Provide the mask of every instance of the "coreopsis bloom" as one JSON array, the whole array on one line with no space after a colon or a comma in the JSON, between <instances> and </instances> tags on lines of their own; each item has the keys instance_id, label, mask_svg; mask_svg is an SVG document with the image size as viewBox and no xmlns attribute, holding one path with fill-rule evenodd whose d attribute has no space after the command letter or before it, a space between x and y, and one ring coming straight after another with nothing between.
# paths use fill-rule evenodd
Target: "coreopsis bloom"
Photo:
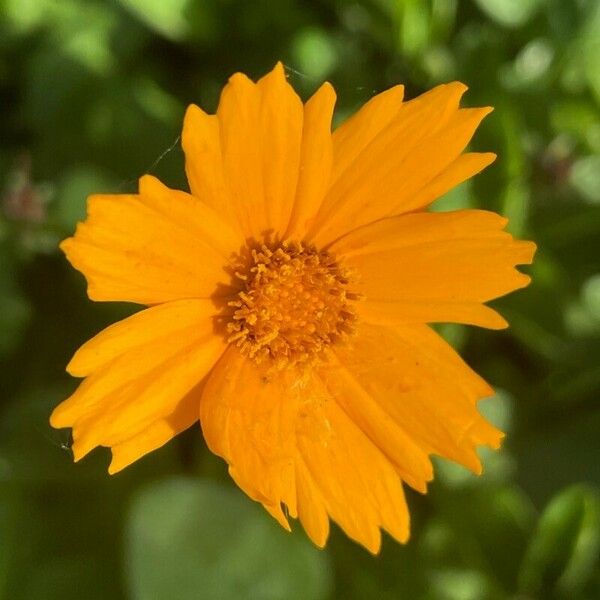
<instances>
[{"instance_id":1,"label":"coreopsis bloom","mask_svg":"<svg viewBox=\"0 0 600 600\"><path fill-rule=\"evenodd\" d=\"M85 378L75 393L56 408L51 417L53 427L72 427L75 461L99 445L112 449L111 474L122 469L199 421L208 447L227 461L232 478L250 497L259 502L287 529L289 517L298 518L316 545L325 545L331 517L348 535L376 554L383 528L402 543L409 537L409 519L402 484L423 492L432 477L431 454L440 455L481 473L476 445L499 446L503 434L478 414L476 402L494 392L429 325L438 322L457 322L500 330L508 323L484 302L526 285L530 279L514 266L531 262L535 247L504 232L506 218L480 209L433 213L426 209L438 197L492 163L495 154L463 152L489 108L458 108L466 86L457 82L443 85L404 103L402 85L377 95L332 133L331 124L336 92L325 82L304 105L287 81L281 63L256 83L238 72L224 87L215 116L193 105L186 112L182 137L190 193L170 189L149 174L140 178L138 194L98 195L89 197L87 218L61 246L72 265L86 276L91 300L128 301L149 307L99 333L77 351L67 368L72 375Z\"/></svg>"}]
</instances>

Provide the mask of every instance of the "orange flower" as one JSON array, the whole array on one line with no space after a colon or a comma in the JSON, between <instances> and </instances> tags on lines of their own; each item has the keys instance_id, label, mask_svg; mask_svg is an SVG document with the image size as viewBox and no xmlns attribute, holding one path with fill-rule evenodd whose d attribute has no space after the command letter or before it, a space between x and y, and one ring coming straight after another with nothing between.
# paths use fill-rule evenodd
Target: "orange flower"
<instances>
[{"instance_id":1,"label":"orange flower","mask_svg":"<svg viewBox=\"0 0 600 600\"><path fill-rule=\"evenodd\" d=\"M428 325L437 322L457 322L497 329L508 326L503 317L483 303L526 285L530 280L513 266L531 262L535 247L504 232L506 218L479 209L430 214L426 209L436 198L489 165L496 155L462 152L490 108L458 109L465 86L455 81L404 103L402 85L377 95L332 133L335 92L327 82L303 105L278 65L256 84L238 72L224 86L216 116L190 105L184 120L183 145L191 194L169 189L149 174L140 179L139 194L91 196L87 218L61 246L71 263L86 276L91 300L128 301L151 306L101 332L78 350L66 369L73 375L86 378L73 395L57 407L50 418L54 427L72 427L75 461L99 445L112 448L111 474L117 472L200 420L207 446L228 462L230 475L249 496L260 503L287 529L289 516L299 518L311 539L319 546L326 544L330 517L353 539L376 554L380 546L380 527L404 543L410 532L402 482L424 493L432 476L431 453L440 455L481 473L476 445L499 446L503 434L480 417L475 403L494 392Z\"/></svg>"}]
</instances>

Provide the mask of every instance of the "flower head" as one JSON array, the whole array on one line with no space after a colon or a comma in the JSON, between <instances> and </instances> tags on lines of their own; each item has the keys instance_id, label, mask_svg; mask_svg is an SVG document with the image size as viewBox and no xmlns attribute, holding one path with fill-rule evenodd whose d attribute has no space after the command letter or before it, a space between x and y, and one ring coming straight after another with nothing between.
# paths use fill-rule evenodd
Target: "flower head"
<instances>
[{"instance_id":1,"label":"flower head","mask_svg":"<svg viewBox=\"0 0 600 600\"><path fill-rule=\"evenodd\" d=\"M90 196L87 218L61 246L71 263L86 276L91 300L137 302L149 307L99 333L77 351L67 368L72 375L85 378L73 395L57 407L50 418L53 427L72 427L75 460L101 445L112 449L111 473L117 472L199 421L208 447L228 462L230 475L249 496L259 502L287 529L289 517L299 518L311 539L321 547L327 540L330 518L373 553L379 550L381 528L403 543L410 533L403 483L423 493L432 477L431 454L437 454L481 472L476 445L499 446L502 434L479 415L475 403L494 392L429 325L438 322L466 323L496 329L508 325L486 302L528 284L529 279L514 266L531 262L535 245L513 239L504 229L507 220L494 213L474 209L432 214L426 210L436 198L489 165L495 155L463 152L488 108L458 108L466 86L452 82L404 103L401 85L379 94L331 133L335 90L326 82L304 105L288 83L281 63L256 83L236 73L224 88L215 116L190 105L185 117L182 139L191 194L170 189L151 176L141 177L138 194Z\"/></svg>"}]
</instances>

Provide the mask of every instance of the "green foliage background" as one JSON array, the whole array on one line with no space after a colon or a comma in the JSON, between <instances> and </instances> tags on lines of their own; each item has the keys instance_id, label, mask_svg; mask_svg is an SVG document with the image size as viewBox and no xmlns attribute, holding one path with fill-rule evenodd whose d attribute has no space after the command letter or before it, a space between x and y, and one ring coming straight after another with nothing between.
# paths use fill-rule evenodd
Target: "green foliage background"
<instances>
[{"instance_id":1,"label":"green foliage background","mask_svg":"<svg viewBox=\"0 0 600 600\"><path fill-rule=\"evenodd\" d=\"M106 0L0 0L0 184L1 188L0 247L0 596L3 600L134 599L414 599L439 600L600 598L600 498L600 71L600 3L596 0ZM82 277L70 268L56 247L84 214L87 193L135 191L137 176L151 171L170 185L184 187L182 154L177 141L185 106L193 101L213 110L225 79L238 69L258 78L280 58L292 82L305 98L326 78L337 87L339 120L375 93L398 82L405 82L409 98L440 82L458 79L470 85L466 104L496 106L476 137L475 147L499 153L495 166L440 201L439 208L484 207L508 215L513 233L537 241L539 248L531 287L496 303L513 326L502 333L446 326L443 333L498 390L496 399L483 401L481 410L510 433L501 453L485 455L486 475L478 479L447 463L437 462L437 478L428 496L410 495L414 536L405 548L386 539L380 557L373 557L335 530L326 552L314 550L298 526L290 536L230 483L222 463L206 451L197 427L115 477L107 476L108 451L98 451L80 464L72 465L67 431L51 431L47 421L51 409L77 385L63 371L75 348L105 325L133 311L133 307L88 302Z\"/></svg>"}]
</instances>

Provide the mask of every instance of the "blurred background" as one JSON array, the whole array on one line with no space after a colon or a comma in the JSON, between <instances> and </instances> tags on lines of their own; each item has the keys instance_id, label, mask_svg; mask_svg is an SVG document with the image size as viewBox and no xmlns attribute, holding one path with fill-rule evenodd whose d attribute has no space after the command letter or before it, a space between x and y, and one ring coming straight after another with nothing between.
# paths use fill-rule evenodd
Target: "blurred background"
<instances>
[{"instance_id":1,"label":"blurred background","mask_svg":"<svg viewBox=\"0 0 600 600\"><path fill-rule=\"evenodd\" d=\"M164 0L0 0L0 598L11 600L127 599L294 600L414 599L439 600L600 598L600 434L600 3L596 0ZM280 59L285 63L289 79L305 99L327 78L338 90L338 122L377 92L402 81L410 98L440 82L457 79L470 85L465 104L497 107L477 134L474 149L497 151L499 160L481 175L441 199L435 208L481 207L508 215L512 232L539 244L532 286L494 304L512 322L509 331L493 332L453 326L441 330L498 392L496 398L481 402L481 411L510 434L501 453L484 453L485 475L479 479L452 465L437 460L437 477L428 496L408 495L413 517L413 538L405 548L386 538L380 556L374 558L334 528L326 551L313 549L298 524L290 536L233 486L221 461L208 453L196 427L116 476L107 476L108 450L98 450L78 465L72 464L68 432L51 430L47 415L77 384L63 370L75 348L104 326L134 311L137 307L87 301L83 278L68 265L56 246L84 215L89 192L134 192L138 176L150 171L171 186L186 188L179 136L185 105L195 102L212 111L227 77L238 69L258 78Z\"/></svg>"}]
</instances>

